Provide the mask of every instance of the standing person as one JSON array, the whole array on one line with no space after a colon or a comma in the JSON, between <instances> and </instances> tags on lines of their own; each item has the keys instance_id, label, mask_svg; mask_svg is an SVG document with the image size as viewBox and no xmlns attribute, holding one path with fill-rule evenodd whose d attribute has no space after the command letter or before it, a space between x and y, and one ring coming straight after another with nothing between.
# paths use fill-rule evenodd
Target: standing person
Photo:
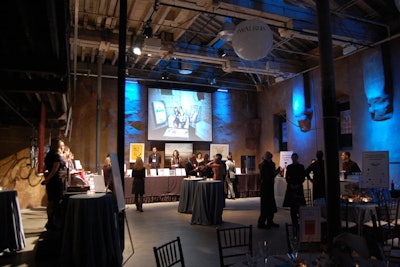
<instances>
[{"instance_id":1,"label":"standing person","mask_svg":"<svg viewBox=\"0 0 400 267\"><path fill-rule=\"evenodd\" d=\"M180 159L179 152L178 150L174 150L171 158L170 161L171 168L179 168L180 166Z\"/></svg>"},{"instance_id":2,"label":"standing person","mask_svg":"<svg viewBox=\"0 0 400 267\"><path fill-rule=\"evenodd\" d=\"M201 163L199 167L200 175L201 177L212 178L214 177L214 175L211 167L210 167L206 165L210 162L209 158L209 154L205 154L203 159L203 163Z\"/></svg>"},{"instance_id":3,"label":"standing person","mask_svg":"<svg viewBox=\"0 0 400 267\"><path fill-rule=\"evenodd\" d=\"M274 192L274 187L275 177L280 171L280 167L275 168L275 164L272 160L273 155L268 150L263 157L263 161L259 164L260 176L261 180L260 195L260 215L258 219L258 228L264 228L268 229L272 227L279 227L279 224L277 224L273 221L274 215L277 211L277 209ZM264 222L267 221L267 224Z\"/></svg>"},{"instance_id":4,"label":"standing person","mask_svg":"<svg viewBox=\"0 0 400 267\"><path fill-rule=\"evenodd\" d=\"M345 171L345 177L350 174L358 172L361 172L361 170L356 162L355 162L350 159L351 153L346 151L341 153L342 167L342 171Z\"/></svg>"},{"instance_id":5,"label":"standing person","mask_svg":"<svg viewBox=\"0 0 400 267\"><path fill-rule=\"evenodd\" d=\"M72 152L68 146L65 146L64 149L63 153L66 160L66 167L67 167L69 172L73 171L75 168L73 160L74 160L74 156Z\"/></svg>"},{"instance_id":6,"label":"standing person","mask_svg":"<svg viewBox=\"0 0 400 267\"><path fill-rule=\"evenodd\" d=\"M188 158L187 162L185 164L185 170L187 177L192 176L196 176L197 174L197 170L195 166L196 158L196 157L193 153L192 157Z\"/></svg>"},{"instance_id":7,"label":"standing person","mask_svg":"<svg viewBox=\"0 0 400 267\"><path fill-rule=\"evenodd\" d=\"M227 186L227 198L230 199L235 199L235 193L233 184L234 184L236 178L235 171L235 164L232 159L232 156L230 155L227 156L227 161L225 162L226 168L226 174L225 179Z\"/></svg>"},{"instance_id":8,"label":"standing person","mask_svg":"<svg viewBox=\"0 0 400 267\"><path fill-rule=\"evenodd\" d=\"M214 160L207 163L207 166L211 168L212 168L214 174L213 179L223 181L225 176L225 172L226 168L225 168L223 163L222 162L222 155L218 153L214 156Z\"/></svg>"},{"instance_id":9,"label":"standing person","mask_svg":"<svg viewBox=\"0 0 400 267\"><path fill-rule=\"evenodd\" d=\"M143 196L145 192L145 180L144 182L145 176L145 169L142 158L141 157L137 157L135 163L133 167L133 171L132 175L134 179L133 181L132 188L132 192L135 196L135 202L137 209L137 211L143 212L142 206L143 202Z\"/></svg>"},{"instance_id":10,"label":"standing person","mask_svg":"<svg viewBox=\"0 0 400 267\"><path fill-rule=\"evenodd\" d=\"M287 188L286 191L283 204L284 207L290 207L290 213L293 226L298 226L298 222L299 210L300 206L305 206L306 204L303 188L303 183L305 180L305 170L304 166L298 162L298 153L293 153L291 157L293 163L287 166L286 175Z\"/></svg>"},{"instance_id":11,"label":"standing person","mask_svg":"<svg viewBox=\"0 0 400 267\"><path fill-rule=\"evenodd\" d=\"M313 186L313 200L321 198L325 198L325 172L323 156L323 152L320 150L316 152L316 160L312 162L308 168L306 170L306 175L308 179L312 182ZM310 176L311 172L313 173L313 177Z\"/></svg>"},{"instance_id":12,"label":"standing person","mask_svg":"<svg viewBox=\"0 0 400 267\"><path fill-rule=\"evenodd\" d=\"M156 147L154 147L152 148L152 152L149 156L149 160L150 168L152 169L156 169L156 172L158 176L158 168L160 168L161 164L161 156L158 152Z\"/></svg>"},{"instance_id":13,"label":"standing person","mask_svg":"<svg viewBox=\"0 0 400 267\"><path fill-rule=\"evenodd\" d=\"M112 173L112 166L111 159L109 154L107 154L107 155L104 162L103 169L103 174L106 187L108 189L111 191L115 190L114 189Z\"/></svg>"},{"instance_id":14,"label":"standing person","mask_svg":"<svg viewBox=\"0 0 400 267\"><path fill-rule=\"evenodd\" d=\"M63 159L63 155L64 143L62 140L57 138L58 139L52 139L50 147L50 151L46 155L44 160L45 164L45 171L44 180L41 184L46 186L47 198L48 198L47 209L47 214L48 220L46 224L47 230L55 230L60 228L62 224L62 215L61 204L63 196L63 184L62 180L66 167L66 163Z\"/></svg>"}]
</instances>

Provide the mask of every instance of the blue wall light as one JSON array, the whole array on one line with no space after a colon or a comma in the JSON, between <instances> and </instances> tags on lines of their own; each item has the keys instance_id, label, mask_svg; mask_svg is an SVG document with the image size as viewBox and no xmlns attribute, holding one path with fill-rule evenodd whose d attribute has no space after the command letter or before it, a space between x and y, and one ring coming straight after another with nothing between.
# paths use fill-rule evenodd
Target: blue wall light
<instances>
[{"instance_id":1,"label":"blue wall light","mask_svg":"<svg viewBox=\"0 0 400 267\"><path fill-rule=\"evenodd\" d=\"M297 122L299 127L302 132L306 132L310 130L311 128L311 122L312 114L313 114L312 110L306 107L306 101L304 91L304 85L303 80L298 79L295 82L292 93L292 105L294 120L295 121Z\"/></svg>"},{"instance_id":2,"label":"blue wall light","mask_svg":"<svg viewBox=\"0 0 400 267\"><path fill-rule=\"evenodd\" d=\"M143 133L144 128L143 125L145 120L143 107L147 105L142 102L146 100L143 95L144 92L141 89L138 83L134 81L126 81L125 86L125 113L126 121L125 130L126 134L132 136L130 137L135 138Z\"/></svg>"},{"instance_id":3,"label":"blue wall light","mask_svg":"<svg viewBox=\"0 0 400 267\"><path fill-rule=\"evenodd\" d=\"M389 90L385 90L385 86L389 86L385 84L385 70L381 51L380 47L379 47L372 50L372 52L365 55L363 61L363 69L364 89L367 99L369 107L368 109L370 113L372 119L376 121L381 121L386 120L391 118L393 114L393 108L392 97Z\"/></svg>"}]
</instances>

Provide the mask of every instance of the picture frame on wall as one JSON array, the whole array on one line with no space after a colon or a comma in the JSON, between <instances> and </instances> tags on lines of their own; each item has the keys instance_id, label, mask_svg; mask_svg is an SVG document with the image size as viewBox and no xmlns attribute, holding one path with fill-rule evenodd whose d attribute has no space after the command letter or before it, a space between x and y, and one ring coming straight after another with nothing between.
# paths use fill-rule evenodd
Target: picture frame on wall
<instances>
[{"instance_id":1,"label":"picture frame on wall","mask_svg":"<svg viewBox=\"0 0 400 267\"><path fill-rule=\"evenodd\" d=\"M130 143L130 147L129 160L130 163L135 163L137 157L140 157L144 160L142 161L146 160L144 158L145 144L143 143Z\"/></svg>"},{"instance_id":2,"label":"picture frame on wall","mask_svg":"<svg viewBox=\"0 0 400 267\"><path fill-rule=\"evenodd\" d=\"M222 155L222 159L225 160L226 160L226 158L229 153L229 144L210 144L210 159L212 159L218 153Z\"/></svg>"}]
</instances>

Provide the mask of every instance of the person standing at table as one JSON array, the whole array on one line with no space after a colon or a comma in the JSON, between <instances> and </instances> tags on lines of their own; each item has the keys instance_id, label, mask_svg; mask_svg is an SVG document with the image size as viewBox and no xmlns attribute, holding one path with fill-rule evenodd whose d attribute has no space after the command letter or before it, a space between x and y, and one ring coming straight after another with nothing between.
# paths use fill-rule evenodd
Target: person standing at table
<instances>
[{"instance_id":1,"label":"person standing at table","mask_svg":"<svg viewBox=\"0 0 400 267\"><path fill-rule=\"evenodd\" d=\"M227 156L227 161L225 162L226 168L226 174L225 179L227 186L227 198L230 199L235 199L235 195L234 188L233 184L234 184L236 178L235 171L235 164L232 159L232 156L230 155Z\"/></svg>"},{"instance_id":2,"label":"person standing at table","mask_svg":"<svg viewBox=\"0 0 400 267\"><path fill-rule=\"evenodd\" d=\"M354 173L361 172L361 170L356 162L352 161L350 158L351 155L350 152L346 151L341 153L342 167L342 171L345 171L345 177L350 174Z\"/></svg>"},{"instance_id":3,"label":"person standing at table","mask_svg":"<svg viewBox=\"0 0 400 267\"><path fill-rule=\"evenodd\" d=\"M258 219L258 228L264 228L268 229L272 227L279 227L279 224L277 224L273 221L274 215L277 211L277 209L274 192L274 188L275 176L281 171L279 166L276 170L275 164L272 160L273 155L268 150L263 157L263 161L259 164L260 176L261 180L260 193L260 215ZM267 221L267 224L264 223Z\"/></svg>"},{"instance_id":4,"label":"person standing at table","mask_svg":"<svg viewBox=\"0 0 400 267\"><path fill-rule=\"evenodd\" d=\"M202 177L211 178L215 177L214 176L212 169L206 164L210 162L209 155L210 154L205 154L204 157L204 165L201 165L200 168L200 173Z\"/></svg>"},{"instance_id":5,"label":"person standing at table","mask_svg":"<svg viewBox=\"0 0 400 267\"><path fill-rule=\"evenodd\" d=\"M291 157L293 163L287 166L286 175L287 188L285 194L283 205L283 207L289 207L290 209L291 221L294 226L298 226L298 222L299 212L300 206L305 206L306 204L303 188L303 183L305 180L305 170L304 166L298 162L298 153L293 153Z\"/></svg>"},{"instance_id":6,"label":"person standing at table","mask_svg":"<svg viewBox=\"0 0 400 267\"><path fill-rule=\"evenodd\" d=\"M135 202L137 209L137 211L143 212L142 206L143 204L143 196L145 192L145 180L144 182L145 176L145 169L142 158L141 157L137 157L135 163L133 167L133 171L132 175L134 179L133 178L132 190L132 194L134 194L135 198Z\"/></svg>"},{"instance_id":7,"label":"person standing at table","mask_svg":"<svg viewBox=\"0 0 400 267\"><path fill-rule=\"evenodd\" d=\"M320 150L316 152L316 160L309 165L306 170L306 175L308 179L312 182L313 186L313 200L323 198L325 198L325 172L323 156L323 152ZM313 173L313 177L311 177L310 173Z\"/></svg>"},{"instance_id":8,"label":"person standing at table","mask_svg":"<svg viewBox=\"0 0 400 267\"><path fill-rule=\"evenodd\" d=\"M196 176L197 172L197 169L195 167L196 157L193 153L192 157L188 158L187 162L185 164L185 170L187 177L192 176Z\"/></svg>"},{"instance_id":9,"label":"person standing at table","mask_svg":"<svg viewBox=\"0 0 400 267\"><path fill-rule=\"evenodd\" d=\"M179 168L180 166L180 159L179 152L178 150L174 150L171 158L170 161L171 168L176 169L174 168Z\"/></svg>"},{"instance_id":10,"label":"person standing at table","mask_svg":"<svg viewBox=\"0 0 400 267\"><path fill-rule=\"evenodd\" d=\"M114 191L113 179L112 174L112 165L110 157L108 153L107 155L104 162L103 169L103 174L106 187L108 189L111 191Z\"/></svg>"},{"instance_id":11,"label":"person standing at table","mask_svg":"<svg viewBox=\"0 0 400 267\"><path fill-rule=\"evenodd\" d=\"M156 169L156 172L158 176L158 168L160 168L161 164L161 155L158 153L157 148L158 147L154 147L152 148L152 152L149 156L149 160L150 168L152 169Z\"/></svg>"},{"instance_id":12,"label":"person standing at table","mask_svg":"<svg viewBox=\"0 0 400 267\"><path fill-rule=\"evenodd\" d=\"M214 156L214 160L207 163L207 166L211 168L214 174L213 179L223 181L225 176L226 168L224 165L224 163L222 161L222 155L218 153Z\"/></svg>"},{"instance_id":13,"label":"person standing at table","mask_svg":"<svg viewBox=\"0 0 400 267\"><path fill-rule=\"evenodd\" d=\"M62 209L63 187L63 176L66 171L66 162L63 158L64 142L60 139L56 138L51 140L50 151L46 155L44 160L45 166L44 180L41 184L46 186L47 198L48 198L47 209L47 214L48 220L45 226L47 230L56 230L62 227Z\"/></svg>"}]
</instances>

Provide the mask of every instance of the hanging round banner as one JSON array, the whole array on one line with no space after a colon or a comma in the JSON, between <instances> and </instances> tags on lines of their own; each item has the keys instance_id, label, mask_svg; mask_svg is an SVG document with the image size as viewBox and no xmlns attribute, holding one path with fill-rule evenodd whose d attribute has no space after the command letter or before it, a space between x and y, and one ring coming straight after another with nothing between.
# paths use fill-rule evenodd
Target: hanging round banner
<instances>
[{"instance_id":1,"label":"hanging round banner","mask_svg":"<svg viewBox=\"0 0 400 267\"><path fill-rule=\"evenodd\" d=\"M268 54L272 47L273 41L273 36L272 32L270 28L267 24L262 21L258 19L252 19L241 22L237 25L233 34L232 43L234 50L239 57L246 60L253 61L259 60L263 58Z\"/></svg>"}]
</instances>

